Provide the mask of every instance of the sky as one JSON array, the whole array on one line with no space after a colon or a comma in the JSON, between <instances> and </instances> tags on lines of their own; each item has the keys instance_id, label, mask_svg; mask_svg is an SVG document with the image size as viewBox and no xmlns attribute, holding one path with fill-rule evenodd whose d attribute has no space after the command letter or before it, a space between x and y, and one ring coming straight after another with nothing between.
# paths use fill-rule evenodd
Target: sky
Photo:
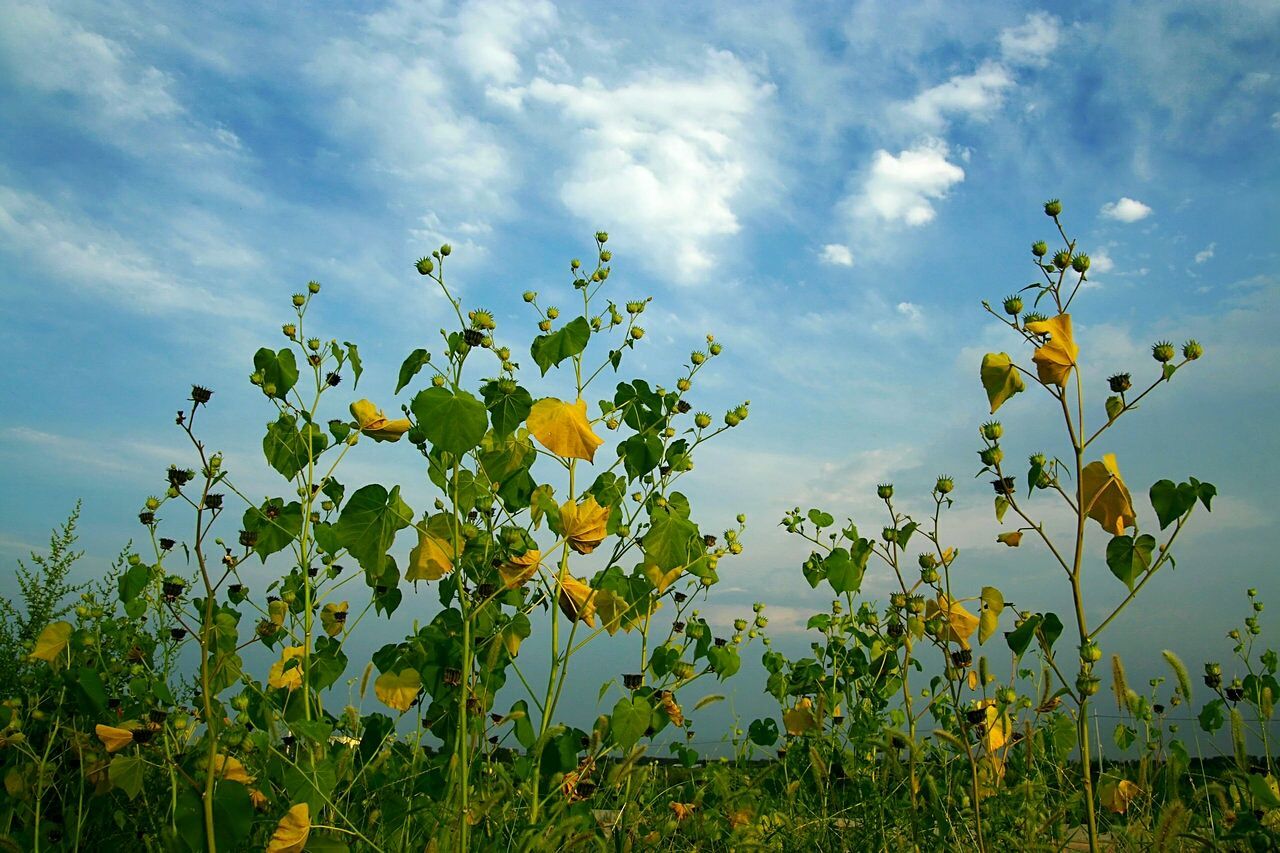
<instances>
[{"instance_id":1,"label":"sky","mask_svg":"<svg viewBox=\"0 0 1280 853\"><path fill-rule=\"evenodd\" d=\"M449 241L451 278L468 307L489 307L511 341L535 334L523 290L569 298L568 258L591 256L594 231L610 232L612 299L654 298L630 370L669 383L709 332L726 347L693 388L694 406L717 412L750 398L749 421L706 448L683 486L707 530L747 513L746 553L728 563L705 615L723 626L765 600L777 648L806 652L805 618L830 600L800 579L807 548L776 525L786 509L817 507L879 530L876 483L894 482L899 507L923 512L939 472L958 483L942 535L962 551L956 574L971 594L992 583L1020 606L1069 613L1069 589L1042 549L997 545L990 486L977 473L977 426L990 416L977 371L983 353L1018 346L982 309L1034 279L1028 245L1055 236L1041 203L1061 197L1065 227L1092 259L1091 278L1073 310L1092 421L1097 423L1111 372L1154 377L1151 343L1198 338L1207 353L1113 428L1100 452L1115 452L1147 529L1156 526L1144 493L1154 480L1195 475L1219 488L1212 514L1199 513L1176 546L1176 560L1102 640L1137 680L1163 674L1158 651L1171 647L1192 666L1231 656L1226 633L1246 616L1245 587L1280 608L1274 497L1280 477L1280 347L1270 319L1280 306L1273 199L1280 182L1280 6L1270 2L982 3L963 10L944 2L613 4L530 2L267 3L5 2L0 37L0 465L0 561L15 566L83 498L81 577L97 577L138 529L135 514L170 464L189 458L171 418L196 381L216 391L202 427L251 495L279 494L282 485L260 460L259 433L271 410L246 380L256 348L276 344L292 295L314 278L325 288L308 318L327 337L358 342L367 368L358 393L392 408L396 370L413 347L435 347L448 305L411 268L416 258ZM1001 409L1007 456L1070 452L1046 396L1024 393ZM363 447L344 467L346 483L402 482L412 506L425 508L431 492L411 447ZM757 646L716 714L765 715ZM1084 585L1094 621L1123 596L1094 535ZM371 648L430 618L435 595L413 595ZM600 643L588 654L583 696L613 674L617 646ZM867 573L863 595L884 598L891 577L882 566ZM1040 498L1050 528L1064 517ZM1263 615L1264 641L1280 640Z\"/></svg>"}]
</instances>

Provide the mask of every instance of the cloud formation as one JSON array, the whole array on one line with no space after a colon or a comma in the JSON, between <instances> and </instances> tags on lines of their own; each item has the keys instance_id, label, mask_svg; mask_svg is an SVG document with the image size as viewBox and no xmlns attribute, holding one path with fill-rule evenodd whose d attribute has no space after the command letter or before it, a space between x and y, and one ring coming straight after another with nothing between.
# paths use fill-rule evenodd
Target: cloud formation
<instances>
[{"instance_id":1,"label":"cloud formation","mask_svg":"<svg viewBox=\"0 0 1280 853\"><path fill-rule=\"evenodd\" d=\"M1104 204L1100 211L1101 215L1107 218L1126 223L1131 223L1139 221L1147 217L1152 213L1152 209L1144 203L1128 197L1123 197L1117 201Z\"/></svg>"}]
</instances>

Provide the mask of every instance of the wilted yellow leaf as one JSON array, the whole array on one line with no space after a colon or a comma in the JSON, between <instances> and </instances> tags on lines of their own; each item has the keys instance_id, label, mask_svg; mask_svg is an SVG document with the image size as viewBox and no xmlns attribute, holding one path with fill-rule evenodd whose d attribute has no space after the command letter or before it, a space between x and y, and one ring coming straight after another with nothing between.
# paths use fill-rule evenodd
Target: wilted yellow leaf
<instances>
[{"instance_id":1,"label":"wilted yellow leaf","mask_svg":"<svg viewBox=\"0 0 1280 853\"><path fill-rule=\"evenodd\" d=\"M957 642L963 649L971 648L968 639L978 627L978 618L964 608L962 604L940 593L937 601L931 600L926 603L926 620L939 615L947 626L942 635L946 640Z\"/></svg>"},{"instance_id":2,"label":"wilted yellow leaf","mask_svg":"<svg viewBox=\"0 0 1280 853\"><path fill-rule=\"evenodd\" d=\"M95 733L103 744L108 753L114 753L128 746L133 743L133 733L129 730L100 724L95 726Z\"/></svg>"},{"instance_id":3,"label":"wilted yellow leaf","mask_svg":"<svg viewBox=\"0 0 1280 853\"><path fill-rule=\"evenodd\" d=\"M247 786L254 782L254 777L249 774L240 760L220 753L214 756L213 762L214 772L219 775L225 780L241 783Z\"/></svg>"},{"instance_id":4,"label":"wilted yellow leaf","mask_svg":"<svg viewBox=\"0 0 1280 853\"><path fill-rule=\"evenodd\" d=\"M302 678L301 659L304 654L304 646L291 646L282 648L281 658L270 667L268 678L268 685L273 688L284 688L292 691L302 685Z\"/></svg>"},{"instance_id":5,"label":"wilted yellow leaf","mask_svg":"<svg viewBox=\"0 0 1280 853\"><path fill-rule=\"evenodd\" d=\"M571 404L555 398L544 398L533 405L526 421L529 432L536 440L553 453L563 458L574 458L592 461L596 449L605 442L592 431L587 415L586 402L580 399Z\"/></svg>"},{"instance_id":6,"label":"wilted yellow leaf","mask_svg":"<svg viewBox=\"0 0 1280 853\"><path fill-rule=\"evenodd\" d=\"M674 694L670 691L663 691L661 695L661 708L673 725L678 727L683 725L685 719L681 708L675 701Z\"/></svg>"},{"instance_id":7,"label":"wilted yellow leaf","mask_svg":"<svg viewBox=\"0 0 1280 853\"><path fill-rule=\"evenodd\" d=\"M280 821L267 846L266 853L302 853L308 839L311 826L309 805L304 802L293 806Z\"/></svg>"},{"instance_id":8,"label":"wilted yellow leaf","mask_svg":"<svg viewBox=\"0 0 1280 853\"><path fill-rule=\"evenodd\" d=\"M1012 531L1000 534L996 538L997 541L1010 547L1019 547L1023 535L1023 531Z\"/></svg>"},{"instance_id":9,"label":"wilted yellow leaf","mask_svg":"<svg viewBox=\"0 0 1280 853\"><path fill-rule=\"evenodd\" d=\"M513 556L499 566L499 573L504 583L509 590L525 583L537 573L542 556L539 549L530 549L522 555Z\"/></svg>"},{"instance_id":10,"label":"wilted yellow leaf","mask_svg":"<svg viewBox=\"0 0 1280 853\"><path fill-rule=\"evenodd\" d=\"M399 672L389 672L381 674L375 681L374 686L375 694L379 700L392 709L402 712L408 711L419 693L422 684L420 674L414 668L407 668Z\"/></svg>"},{"instance_id":11,"label":"wilted yellow leaf","mask_svg":"<svg viewBox=\"0 0 1280 853\"><path fill-rule=\"evenodd\" d=\"M644 573L660 594L665 592L671 584L683 573L684 567L678 566L664 572L655 564L648 563L643 566Z\"/></svg>"},{"instance_id":12,"label":"wilted yellow leaf","mask_svg":"<svg viewBox=\"0 0 1280 853\"><path fill-rule=\"evenodd\" d=\"M337 603L328 603L322 608L321 615L322 628L328 636L334 637L341 633L345 624L349 606L347 600Z\"/></svg>"},{"instance_id":13,"label":"wilted yellow leaf","mask_svg":"<svg viewBox=\"0 0 1280 853\"><path fill-rule=\"evenodd\" d=\"M1134 783L1126 779L1122 779L1117 782L1109 782L1102 787L1100 794L1100 798L1103 806L1112 812L1120 814L1125 813L1130 803L1142 794L1142 789Z\"/></svg>"},{"instance_id":14,"label":"wilted yellow leaf","mask_svg":"<svg viewBox=\"0 0 1280 853\"><path fill-rule=\"evenodd\" d=\"M788 734L799 735L817 728L818 722L813 709L813 702L807 697L802 697L794 708L783 712L783 719L785 728Z\"/></svg>"},{"instance_id":15,"label":"wilted yellow leaf","mask_svg":"<svg viewBox=\"0 0 1280 853\"><path fill-rule=\"evenodd\" d=\"M1106 454L1101 461L1090 462L1081 472L1083 508L1088 516L1096 521L1106 530L1116 536L1123 535L1125 529L1135 524L1136 518L1130 493L1120 475L1114 454Z\"/></svg>"},{"instance_id":16,"label":"wilted yellow leaf","mask_svg":"<svg viewBox=\"0 0 1280 853\"><path fill-rule=\"evenodd\" d=\"M409 581L425 580L430 581L438 580L453 570L453 548L446 540L424 530L419 530L419 542L411 551L404 578Z\"/></svg>"},{"instance_id":17,"label":"wilted yellow leaf","mask_svg":"<svg viewBox=\"0 0 1280 853\"><path fill-rule=\"evenodd\" d=\"M563 534L570 547L579 554L589 554L606 538L606 527L611 510L608 506L600 506L594 496L588 496L581 504L569 500L560 507L560 522Z\"/></svg>"},{"instance_id":18,"label":"wilted yellow leaf","mask_svg":"<svg viewBox=\"0 0 1280 853\"><path fill-rule=\"evenodd\" d=\"M30 661L43 660L56 666L61 662L61 658L69 643L70 637L73 631L73 627L70 623L62 621L49 624L41 631L29 656Z\"/></svg>"},{"instance_id":19,"label":"wilted yellow leaf","mask_svg":"<svg viewBox=\"0 0 1280 853\"><path fill-rule=\"evenodd\" d=\"M1050 336L1048 342L1036 349L1033 357L1040 381L1047 385L1052 384L1061 388L1065 385L1071 370L1075 365L1079 350L1073 338L1071 319L1070 314L1061 314L1047 320L1027 323L1025 329L1036 334L1046 334Z\"/></svg>"},{"instance_id":20,"label":"wilted yellow leaf","mask_svg":"<svg viewBox=\"0 0 1280 853\"><path fill-rule=\"evenodd\" d=\"M350 411L362 432L377 441L396 441L412 427L408 419L388 419L380 409L367 399L362 399L351 404Z\"/></svg>"},{"instance_id":21,"label":"wilted yellow leaf","mask_svg":"<svg viewBox=\"0 0 1280 853\"><path fill-rule=\"evenodd\" d=\"M990 608L985 608L981 610L979 621L979 643L984 644L994 634L998 627L999 612ZM969 675L974 676L972 670Z\"/></svg>"},{"instance_id":22,"label":"wilted yellow leaf","mask_svg":"<svg viewBox=\"0 0 1280 853\"><path fill-rule=\"evenodd\" d=\"M284 621L288 612L289 604L278 598L268 602L268 614L270 621L278 627L283 626Z\"/></svg>"},{"instance_id":23,"label":"wilted yellow leaf","mask_svg":"<svg viewBox=\"0 0 1280 853\"><path fill-rule=\"evenodd\" d=\"M596 591L582 581L566 574L561 585L561 589L558 599L561 610L571 620L579 620L591 627L595 627L595 599Z\"/></svg>"}]
</instances>

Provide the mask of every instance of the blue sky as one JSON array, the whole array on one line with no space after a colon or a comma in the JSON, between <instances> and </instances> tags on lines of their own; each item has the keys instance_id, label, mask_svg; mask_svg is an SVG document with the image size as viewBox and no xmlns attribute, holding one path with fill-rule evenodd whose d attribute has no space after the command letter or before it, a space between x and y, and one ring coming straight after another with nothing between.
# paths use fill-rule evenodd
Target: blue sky
<instances>
[{"instance_id":1,"label":"blue sky","mask_svg":"<svg viewBox=\"0 0 1280 853\"><path fill-rule=\"evenodd\" d=\"M838 517L873 518L875 483L892 479L908 508L922 504L937 472L956 474L958 503L946 527L972 591L994 582L1014 601L1065 612L1065 589L1041 555L996 546L989 485L971 479L986 403L976 374L982 353L1014 346L979 308L1029 282L1028 243L1052 235L1039 203L1061 196L1068 228L1093 259L1092 283L1074 315L1096 416L1109 372L1151 373L1150 343L1198 337L1208 354L1112 432L1109 445L1136 493L1158 478L1194 475L1218 484L1217 508L1180 539L1177 564L1103 643L1141 676L1157 671L1158 650L1171 645L1192 664L1230 654L1223 634L1243 617L1246 585L1280 607L1272 508L1280 470L1276 239L1272 199L1280 185L1280 10L1272 3L980 3L962 13L949 3L553 4L549 2L217 5L102 1L6 4L0 47L0 337L7 361L0 389L0 558L24 556L81 496L87 573L97 573L135 531L135 508L184 452L170 417L194 381L218 392L204 428L255 495L280 490L258 456L258 430L270 412L244 380L256 347L275 342L291 294L314 278L325 285L315 312L326 336L359 341L368 370L359 390L389 403L399 362L415 346L434 346L446 304L411 271L413 259L449 240L452 274L468 304L489 306L517 341L534 332L520 292L567 290L566 259L589 254L593 231L610 231L615 299L655 297L633 369L667 378L710 331L727 346L693 397L713 412L750 397L751 420L701 457L688 489L709 528L745 510L752 523L711 614L726 623L756 600L769 601L782 646L804 649L795 627L828 598L797 581L806 550L775 527L787 507L824 506ZM1028 393L1002 409L1009 454L1063 447L1057 427ZM346 482L402 480L423 507L428 493L408 447L353 458ZM1102 563L1098 536L1088 600L1101 613L1121 589ZM744 677L734 701L748 717L767 708ZM864 590L882 596L889 576L873 570Z\"/></svg>"}]
</instances>

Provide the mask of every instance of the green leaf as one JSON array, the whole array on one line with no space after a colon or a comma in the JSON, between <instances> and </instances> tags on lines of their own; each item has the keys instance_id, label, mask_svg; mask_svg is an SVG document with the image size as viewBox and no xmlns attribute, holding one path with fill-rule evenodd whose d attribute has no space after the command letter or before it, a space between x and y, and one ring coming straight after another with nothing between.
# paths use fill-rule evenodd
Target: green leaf
<instances>
[{"instance_id":1,"label":"green leaf","mask_svg":"<svg viewBox=\"0 0 1280 853\"><path fill-rule=\"evenodd\" d=\"M1258 774L1250 774L1249 779L1250 791L1260 807L1267 810L1280 809L1280 798L1273 787L1273 783L1268 783L1268 778Z\"/></svg>"},{"instance_id":2,"label":"green leaf","mask_svg":"<svg viewBox=\"0 0 1280 853\"><path fill-rule=\"evenodd\" d=\"M268 348L261 348L255 353L254 360L255 371L263 376L263 389L270 385L274 386L274 397L282 399L296 385L299 375L294 354L291 349L284 349L274 352Z\"/></svg>"},{"instance_id":3,"label":"green leaf","mask_svg":"<svg viewBox=\"0 0 1280 853\"><path fill-rule=\"evenodd\" d=\"M535 742L535 733L529 716L528 705L526 701L522 699L513 704L508 716L512 718L515 736L518 742L527 749L531 749Z\"/></svg>"},{"instance_id":4,"label":"green leaf","mask_svg":"<svg viewBox=\"0 0 1280 853\"><path fill-rule=\"evenodd\" d=\"M1113 537L1107 546L1106 553L1107 564L1112 573L1132 591L1136 579L1149 568L1153 551L1157 544L1155 538L1148 534L1144 534L1136 538L1127 535Z\"/></svg>"},{"instance_id":5,"label":"green leaf","mask_svg":"<svg viewBox=\"0 0 1280 853\"><path fill-rule=\"evenodd\" d=\"M738 649L733 646L713 646L707 650L707 657L712 671L716 673L718 678L722 681L730 677L739 671L741 663Z\"/></svg>"},{"instance_id":6,"label":"green leaf","mask_svg":"<svg viewBox=\"0 0 1280 853\"><path fill-rule=\"evenodd\" d=\"M834 523L834 518L828 513L815 508L809 510L808 515L809 520L818 528L831 527Z\"/></svg>"},{"instance_id":7,"label":"green leaf","mask_svg":"<svg viewBox=\"0 0 1280 853\"><path fill-rule=\"evenodd\" d=\"M512 391L505 391L499 381L495 380L484 385L481 390L485 406L489 413L493 426L494 433L500 438L504 438L514 432L527 417L532 409L533 399L527 390L517 385Z\"/></svg>"},{"instance_id":8,"label":"green leaf","mask_svg":"<svg viewBox=\"0 0 1280 853\"><path fill-rule=\"evenodd\" d=\"M1005 633L1006 641L1015 656L1020 657L1026 652L1043 617L1037 613L1026 618L1021 625L1013 631Z\"/></svg>"},{"instance_id":9,"label":"green leaf","mask_svg":"<svg viewBox=\"0 0 1280 853\"><path fill-rule=\"evenodd\" d=\"M460 390L455 393L445 388L432 387L418 393L409 406L428 440L435 448L460 456L479 445L485 434L488 424L487 411L482 403L466 391Z\"/></svg>"},{"instance_id":10,"label":"green leaf","mask_svg":"<svg viewBox=\"0 0 1280 853\"><path fill-rule=\"evenodd\" d=\"M1211 734L1221 729L1225 721L1224 710L1226 703L1219 697L1206 704L1199 713L1197 719L1202 730Z\"/></svg>"},{"instance_id":11,"label":"green leaf","mask_svg":"<svg viewBox=\"0 0 1280 853\"><path fill-rule=\"evenodd\" d=\"M918 523L913 521L905 525L897 531L896 537L896 541L900 549L905 549L914 533L919 527Z\"/></svg>"},{"instance_id":12,"label":"green leaf","mask_svg":"<svg viewBox=\"0 0 1280 853\"><path fill-rule=\"evenodd\" d=\"M637 434L620 443L617 448L617 453L622 459L629 479L635 480L655 469L662 460L663 449L661 442L655 435L649 434L645 435Z\"/></svg>"},{"instance_id":13,"label":"green leaf","mask_svg":"<svg viewBox=\"0 0 1280 853\"><path fill-rule=\"evenodd\" d=\"M1114 731L1113 739L1118 748L1122 750L1127 750L1133 743L1137 736L1136 730L1122 723L1118 723Z\"/></svg>"},{"instance_id":14,"label":"green leaf","mask_svg":"<svg viewBox=\"0 0 1280 853\"><path fill-rule=\"evenodd\" d=\"M261 507L251 507L246 510L242 518L242 529L257 535L254 551L264 563L268 556L282 550L301 534L303 522L301 506L296 500L285 505L282 498L272 498L264 502Z\"/></svg>"},{"instance_id":15,"label":"green leaf","mask_svg":"<svg viewBox=\"0 0 1280 853\"><path fill-rule=\"evenodd\" d=\"M564 360L580 353L584 350L590 337L590 327L586 318L579 316L555 332L534 338L531 348L531 354L544 376L552 366L558 365Z\"/></svg>"},{"instance_id":16,"label":"green leaf","mask_svg":"<svg viewBox=\"0 0 1280 853\"><path fill-rule=\"evenodd\" d=\"M982 384L987 393L991 408L991 413L995 413L1005 401L1015 394L1024 390L1025 385L1019 371L1013 364L1007 353L987 353L983 359L980 372Z\"/></svg>"},{"instance_id":17,"label":"green leaf","mask_svg":"<svg viewBox=\"0 0 1280 853\"><path fill-rule=\"evenodd\" d=\"M313 462L328 445L328 438L321 429L313 423L307 423L299 430L294 416L282 413L276 421L269 425L262 444L265 457L271 466L287 479L291 479Z\"/></svg>"},{"instance_id":18,"label":"green leaf","mask_svg":"<svg viewBox=\"0 0 1280 853\"><path fill-rule=\"evenodd\" d=\"M1038 634L1040 642L1045 651L1051 651L1053 646L1064 630L1064 625L1055 613L1049 612L1044 615L1040 622Z\"/></svg>"},{"instance_id":19,"label":"green leaf","mask_svg":"<svg viewBox=\"0 0 1280 853\"><path fill-rule=\"evenodd\" d=\"M1217 494L1216 487L1212 484L1205 482L1200 482L1192 478L1192 480L1196 488L1198 496L1207 511L1211 511L1211 501Z\"/></svg>"},{"instance_id":20,"label":"green leaf","mask_svg":"<svg viewBox=\"0 0 1280 853\"><path fill-rule=\"evenodd\" d=\"M1005 515L1010 505L1008 500L1003 496L997 496L994 500L994 505L995 513L998 523L1002 523Z\"/></svg>"},{"instance_id":21,"label":"green leaf","mask_svg":"<svg viewBox=\"0 0 1280 853\"><path fill-rule=\"evenodd\" d=\"M1108 417L1108 421L1114 421L1124 410L1125 404L1122 398L1118 396L1110 396L1106 399L1105 406Z\"/></svg>"},{"instance_id":22,"label":"green leaf","mask_svg":"<svg viewBox=\"0 0 1280 853\"><path fill-rule=\"evenodd\" d=\"M831 551L823 561L827 581L836 593L857 593L860 588L866 568L866 558L859 561L852 556L849 551L841 547L837 547Z\"/></svg>"},{"instance_id":23,"label":"green leaf","mask_svg":"<svg viewBox=\"0 0 1280 853\"><path fill-rule=\"evenodd\" d=\"M348 359L352 367L353 379L352 389L356 388L363 371L362 364L357 345L348 341L344 341L344 346L346 347Z\"/></svg>"},{"instance_id":24,"label":"green leaf","mask_svg":"<svg viewBox=\"0 0 1280 853\"><path fill-rule=\"evenodd\" d=\"M366 572L377 575L382 573L387 554L393 543L397 532L410 525L414 511L399 497L399 485L389 492L379 484L370 484L359 489L350 497L342 511L334 531L342 545L357 559Z\"/></svg>"},{"instance_id":25,"label":"green leaf","mask_svg":"<svg viewBox=\"0 0 1280 853\"><path fill-rule=\"evenodd\" d=\"M121 574L118 583L120 600L127 606L138 600L149 583L151 570L147 565L139 563ZM145 600L142 605L145 609Z\"/></svg>"},{"instance_id":26,"label":"green leaf","mask_svg":"<svg viewBox=\"0 0 1280 853\"><path fill-rule=\"evenodd\" d=\"M652 715L652 709L647 700L639 696L620 699L615 705L610 717L610 733L615 743L624 752L630 751L649 728Z\"/></svg>"},{"instance_id":27,"label":"green leaf","mask_svg":"<svg viewBox=\"0 0 1280 853\"><path fill-rule=\"evenodd\" d=\"M144 761L139 755L128 755L118 754L113 757L108 768L108 778L112 785L121 790L132 800L141 792L146 766Z\"/></svg>"},{"instance_id":28,"label":"green leaf","mask_svg":"<svg viewBox=\"0 0 1280 853\"><path fill-rule=\"evenodd\" d=\"M1185 514L1195 502L1197 496L1194 490L1186 483L1187 489L1181 488L1169 479L1163 479L1152 485L1149 494L1152 505L1156 512L1162 530Z\"/></svg>"},{"instance_id":29,"label":"green leaf","mask_svg":"<svg viewBox=\"0 0 1280 853\"><path fill-rule=\"evenodd\" d=\"M763 747L773 746L777 741L779 736L779 729L776 721L771 718L755 719L748 728L748 736L753 743Z\"/></svg>"},{"instance_id":30,"label":"green leaf","mask_svg":"<svg viewBox=\"0 0 1280 853\"><path fill-rule=\"evenodd\" d=\"M641 541L646 561L664 572L679 567L684 567L705 553L705 549L697 527L694 523L665 507L654 506L650 515L650 527Z\"/></svg>"},{"instance_id":31,"label":"green leaf","mask_svg":"<svg viewBox=\"0 0 1280 853\"><path fill-rule=\"evenodd\" d=\"M397 384L394 393L398 394L417 374L430 360L430 353L421 347L412 351L402 364L399 371Z\"/></svg>"}]
</instances>

